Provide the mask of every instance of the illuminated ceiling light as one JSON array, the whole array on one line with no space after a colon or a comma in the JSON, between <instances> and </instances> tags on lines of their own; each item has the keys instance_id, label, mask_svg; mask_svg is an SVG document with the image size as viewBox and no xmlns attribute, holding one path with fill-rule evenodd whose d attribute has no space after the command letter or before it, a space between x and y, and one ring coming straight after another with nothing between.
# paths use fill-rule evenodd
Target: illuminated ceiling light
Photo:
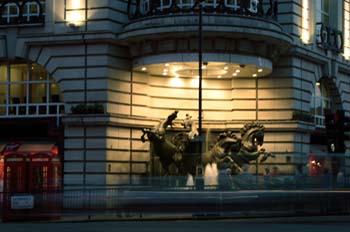
<instances>
[{"instance_id":1,"label":"illuminated ceiling light","mask_svg":"<svg viewBox=\"0 0 350 232\"><path fill-rule=\"evenodd\" d=\"M316 84L316 86L320 86L321 85L319 81L317 81Z\"/></svg>"},{"instance_id":2,"label":"illuminated ceiling light","mask_svg":"<svg viewBox=\"0 0 350 232\"><path fill-rule=\"evenodd\" d=\"M202 65L202 69L206 69L207 66L206 65Z\"/></svg>"},{"instance_id":3,"label":"illuminated ceiling light","mask_svg":"<svg viewBox=\"0 0 350 232\"><path fill-rule=\"evenodd\" d=\"M146 67L142 67L141 69L142 71L146 71L148 69Z\"/></svg>"},{"instance_id":4,"label":"illuminated ceiling light","mask_svg":"<svg viewBox=\"0 0 350 232\"><path fill-rule=\"evenodd\" d=\"M236 76L237 76L237 73L234 73L231 75Z\"/></svg>"},{"instance_id":5,"label":"illuminated ceiling light","mask_svg":"<svg viewBox=\"0 0 350 232\"><path fill-rule=\"evenodd\" d=\"M234 72L239 73L240 73L240 70L238 69Z\"/></svg>"},{"instance_id":6,"label":"illuminated ceiling light","mask_svg":"<svg viewBox=\"0 0 350 232\"><path fill-rule=\"evenodd\" d=\"M222 78L222 76L220 75L218 75L217 78Z\"/></svg>"},{"instance_id":7,"label":"illuminated ceiling light","mask_svg":"<svg viewBox=\"0 0 350 232\"><path fill-rule=\"evenodd\" d=\"M169 63L166 63L165 66L168 67L169 65Z\"/></svg>"},{"instance_id":8,"label":"illuminated ceiling light","mask_svg":"<svg viewBox=\"0 0 350 232\"><path fill-rule=\"evenodd\" d=\"M167 76L168 73L167 72L163 72L162 74L163 76Z\"/></svg>"},{"instance_id":9,"label":"illuminated ceiling light","mask_svg":"<svg viewBox=\"0 0 350 232\"><path fill-rule=\"evenodd\" d=\"M228 67L226 66L225 65L224 70L228 70Z\"/></svg>"},{"instance_id":10,"label":"illuminated ceiling light","mask_svg":"<svg viewBox=\"0 0 350 232\"><path fill-rule=\"evenodd\" d=\"M168 72L168 69L164 69L163 72Z\"/></svg>"},{"instance_id":11,"label":"illuminated ceiling light","mask_svg":"<svg viewBox=\"0 0 350 232\"><path fill-rule=\"evenodd\" d=\"M262 67L261 69L260 67L258 70L259 73L263 71Z\"/></svg>"},{"instance_id":12,"label":"illuminated ceiling light","mask_svg":"<svg viewBox=\"0 0 350 232\"><path fill-rule=\"evenodd\" d=\"M257 77L257 74L255 73L251 75L253 76L251 77Z\"/></svg>"}]
</instances>

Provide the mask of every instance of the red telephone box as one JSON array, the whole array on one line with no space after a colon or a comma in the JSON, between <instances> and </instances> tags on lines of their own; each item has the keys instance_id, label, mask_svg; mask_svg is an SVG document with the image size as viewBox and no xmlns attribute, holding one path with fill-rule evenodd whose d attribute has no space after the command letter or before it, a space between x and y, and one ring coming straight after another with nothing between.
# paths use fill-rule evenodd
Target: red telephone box
<instances>
[{"instance_id":1,"label":"red telephone box","mask_svg":"<svg viewBox=\"0 0 350 232\"><path fill-rule=\"evenodd\" d=\"M6 152L2 157L3 162L0 162L0 170L3 174L3 221L11 221L41 219L50 219L59 217L61 205L61 162L56 149L52 149L48 151L12 152ZM0 177L0 185L1 183L1 175Z\"/></svg>"},{"instance_id":2,"label":"red telephone box","mask_svg":"<svg viewBox=\"0 0 350 232\"><path fill-rule=\"evenodd\" d=\"M25 209L19 209L15 211L11 210L13 207L13 196L19 196L27 192L26 180L27 176L26 154L14 152L15 153L9 153L5 155L4 160L4 183L3 206L3 216L2 221L9 221L14 219L18 217L24 217L29 211Z\"/></svg>"},{"instance_id":3,"label":"red telephone box","mask_svg":"<svg viewBox=\"0 0 350 232\"><path fill-rule=\"evenodd\" d=\"M2 156L0 156L0 205L3 205L3 197L2 195L4 191L4 160Z\"/></svg>"}]
</instances>

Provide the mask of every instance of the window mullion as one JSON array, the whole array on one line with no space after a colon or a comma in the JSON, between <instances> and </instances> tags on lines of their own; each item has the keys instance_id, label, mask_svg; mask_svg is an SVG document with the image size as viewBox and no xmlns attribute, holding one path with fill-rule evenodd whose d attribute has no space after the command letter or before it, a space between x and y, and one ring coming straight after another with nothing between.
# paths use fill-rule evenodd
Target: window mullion
<instances>
[{"instance_id":1,"label":"window mullion","mask_svg":"<svg viewBox=\"0 0 350 232\"><path fill-rule=\"evenodd\" d=\"M48 115L49 113L49 97L51 96L50 93L50 77L49 73L47 73L46 78L46 97L47 95L46 100L46 111Z\"/></svg>"},{"instance_id":2,"label":"window mullion","mask_svg":"<svg viewBox=\"0 0 350 232\"><path fill-rule=\"evenodd\" d=\"M26 89L26 103L25 101L26 107L26 114L29 114L29 110L30 94L30 86L31 70L31 63L28 62L27 67L27 72Z\"/></svg>"},{"instance_id":3,"label":"window mullion","mask_svg":"<svg viewBox=\"0 0 350 232\"><path fill-rule=\"evenodd\" d=\"M10 112L9 104L11 103L10 98L11 93L9 92L11 92L10 83L10 65L8 62L7 67L7 80L6 87L7 89L6 94L7 92L6 97L6 106L7 104L6 111L6 115L8 116Z\"/></svg>"}]
</instances>

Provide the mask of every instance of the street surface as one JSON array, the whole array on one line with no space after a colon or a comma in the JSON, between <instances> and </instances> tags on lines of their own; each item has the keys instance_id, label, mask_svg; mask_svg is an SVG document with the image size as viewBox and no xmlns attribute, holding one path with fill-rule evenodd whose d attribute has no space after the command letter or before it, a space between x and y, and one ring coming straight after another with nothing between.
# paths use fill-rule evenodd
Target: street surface
<instances>
[{"instance_id":1,"label":"street surface","mask_svg":"<svg viewBox=\"0 0 350 232\"><path fill-rule=\"evenodd\" d=\"M244 219L222 220L193 220L149 221L106 221L84 222L32 223L0 223L0 231L13 232L67 232L78 232L82 231L86 232L107 231L134 232L171 232L175 231L190 232L227 232L231 231L238 232L254 232L252 231L264 232L330 232L328 231L346 232L350 231L350 216L333 216L331 217L318 217L296 218L258 219Z\"/></svg>"}]
</instances>

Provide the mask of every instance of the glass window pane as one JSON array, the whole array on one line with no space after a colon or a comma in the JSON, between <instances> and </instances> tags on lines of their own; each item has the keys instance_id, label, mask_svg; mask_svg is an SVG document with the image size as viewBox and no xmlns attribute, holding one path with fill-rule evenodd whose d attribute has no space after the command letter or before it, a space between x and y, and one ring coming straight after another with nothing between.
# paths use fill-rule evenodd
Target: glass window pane
<instances>
[{"instance_id":1,"label":"glass window pane","mask_svg":"<svg viewBox=\"0 0 350 232\"><path fill-rule=\"evenodd\" d=\"M34 64L32 65L31 66L31 70L30 81L41 81L46 82L47 76L47 71L45 69L38 65Z\"/></svg>"},{"instance_id":2,"label":"glass window pane","mask_svg":"<svg viewBox=\"0 0 350 232\"><path fill-rule=\"evenodd\" d=\"M55 83L51 83L50 86L50 91L51 95L50 102L62 102L62 99L61 92L57 84Z\"/></svg>"},{"instance_id":3,"label":"glass window pane","mask_svg":"<svg viewBox=\"0 0 350 232\"><path fill-rule=\"evenodd\" d=\"M30 9L29 10L30 14L35 14L33 15L37 14L38 16L39 12L39 8L38 4L34 3L35 4L31 4L29 5Z\"/></svg>"},{"instance_id":4,"label":"glass window pane","mask_svg":"<svg viewBox=\"0 0 350 232\"><path fill-rule=\"evenodd\" d=\"M25 82L27 79L27 64L12 64L10 67L10 81L13 82Z\"/></svg>"},{"instance_id":5,"label":"glass window pane","mask_svg":"<svg viewBox=\"0 0 350 232\"><path fill-rule=\"evenodd\" d=\"M10 7L10 14L13 15L18 15L19 14L19 10L16 4L11 4Z\"/></svg>"},{"instance_id":6,"label":"glass window pane","mask_svg":"<svg viewBox=\"0 0 350 232\"><path fill-rule=\"evenodd\" d=\"M3 84L0 84L0 104L6 104L6 89L7 85Z\"/></svg>"},{"instance_id":7,"label":"glass window pane","mask_svg":"<svg viewBox=\"0 0 350 232\"><path fill-rule=\"evenodd\" d=\"M329 0L323 0L322 5L322 10L327 13L329 13Z\"/></svg>"},{"instance_id":8,"label":"glass window pane","mask_svg":"<svg viewBox=\"0 0 350 232\"><path fill-rule=\"evenodd\" d=\"M10 89L10 94L11 104L18 104L23 103L25 102L26 92L26 85L24 84L11 84Z\"/></svg>"},{"instance_id":9,"label":"glass window pane","mask_svg":"<svg viewBox=\"0 0 350 232\"><path fill-rule=\"evenodd\" d=\"M0 82L6 82L7 80L7 65L0 65Z\"/></svg>"},{"instance_id":10,"label":"glass window pane","mask_svg":"<svg viewBox=\"0 0 350 232\"><path fill-rule=\"evenodd\" d=\"M34 84L30 84L30 102L33 103L41 103L46 102L46 84L44 83L32 83Z\"/></svg>"}]
</instances>

